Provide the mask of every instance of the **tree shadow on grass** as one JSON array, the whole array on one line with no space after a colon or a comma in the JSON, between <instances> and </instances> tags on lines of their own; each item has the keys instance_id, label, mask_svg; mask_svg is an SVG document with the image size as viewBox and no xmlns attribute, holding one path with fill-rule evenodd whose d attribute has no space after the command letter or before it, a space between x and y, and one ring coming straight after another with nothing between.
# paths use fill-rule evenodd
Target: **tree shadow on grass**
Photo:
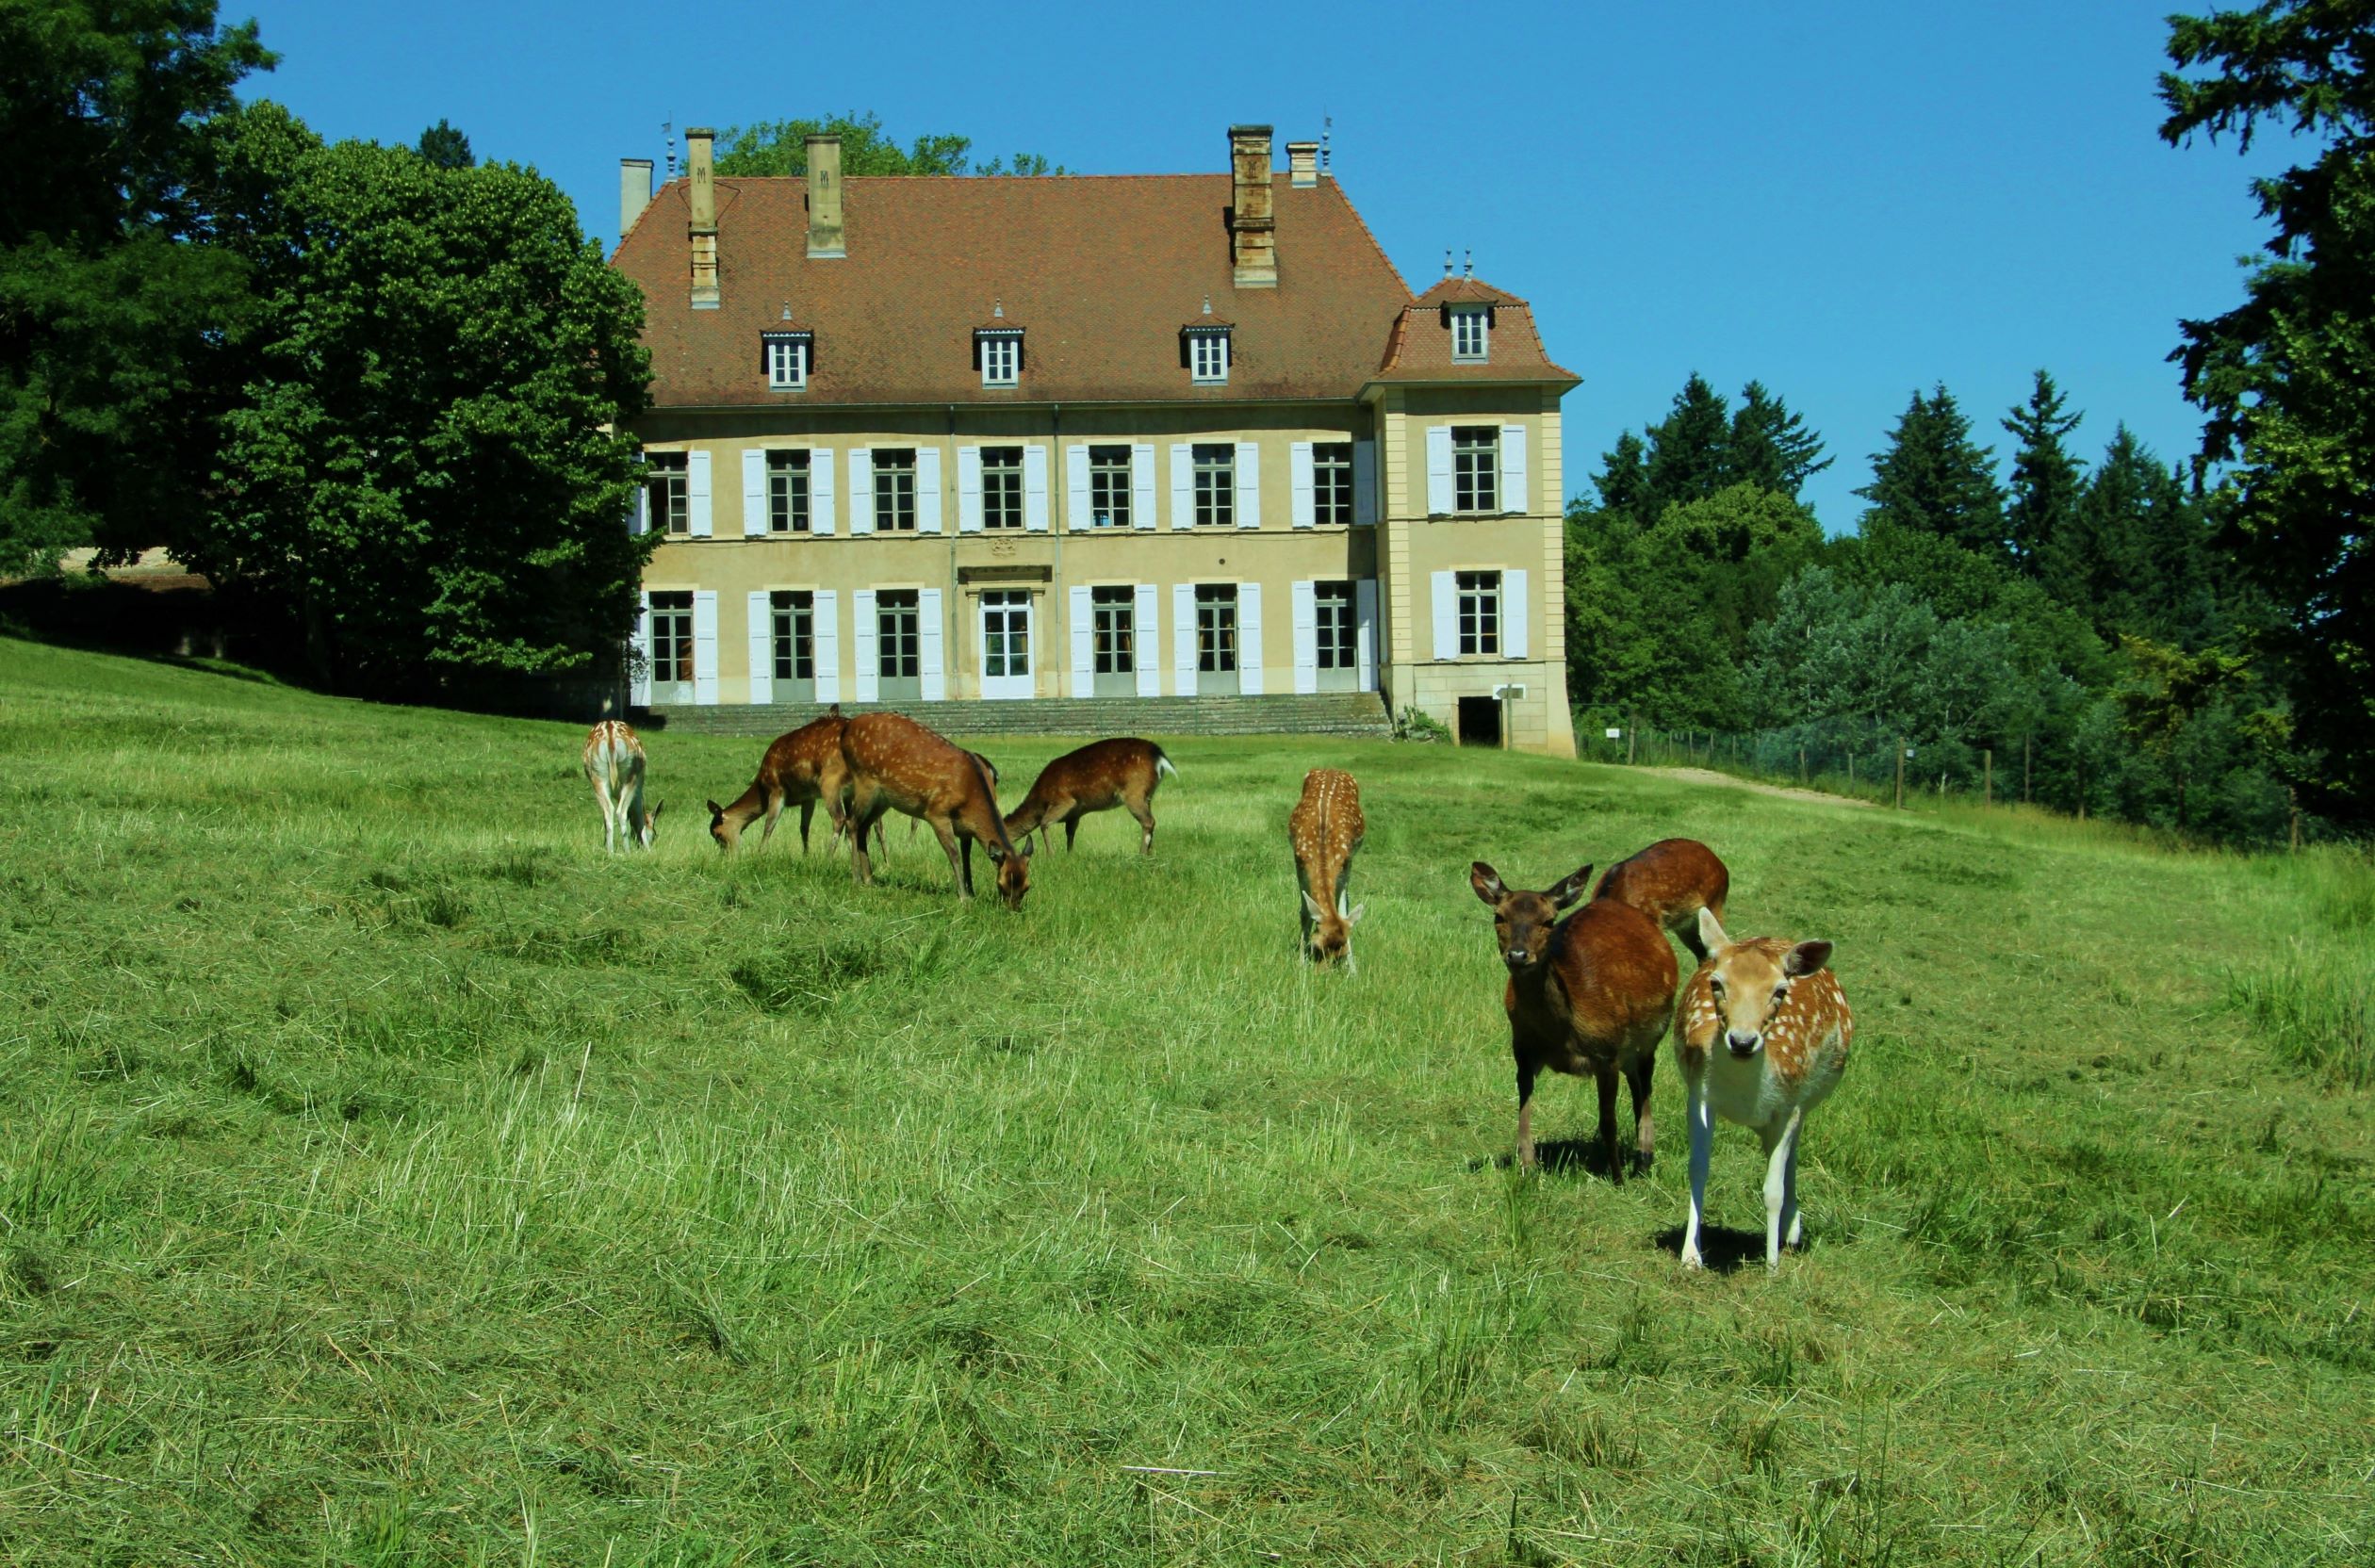
<instances>
[{"instance_id":1,"label":"tree shadow on grass","mask_svg":"<svg viewBox=\"0 0 2375 1568\"><path fill-rule=\"evenodd\" d=\"M1709 1272L1728 1275L1751 1265L1763 1265L1766 1240L1764 1232L1702 1223L1699 1239L1702 1260ZM1660 1249L1679 1258L1685 1227L1678 1224L1660 1233L1654 1242Z\"/></svg>"}]
</instances>

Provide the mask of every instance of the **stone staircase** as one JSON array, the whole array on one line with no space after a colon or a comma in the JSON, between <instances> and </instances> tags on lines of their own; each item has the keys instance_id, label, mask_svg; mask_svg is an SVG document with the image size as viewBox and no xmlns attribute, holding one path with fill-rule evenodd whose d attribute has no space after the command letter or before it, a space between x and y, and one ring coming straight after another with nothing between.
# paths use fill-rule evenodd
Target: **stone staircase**
<instances>
[{"instance_id":1,"label":"stone staircase","mask_svg":"<svg viewBox=\"0 0 2375 1568\"><path fill-rule=\"evenodd\" d=\"M1226 697L1136 697L840 704L844 715L893 710L951 736L1039 735L1102 737L1131 734L1208 736L1303 733L1385 739L1393 733L1384 703L1375 692ZM636 722L674 732L773 737L797 727L825 711L821 704L660 707Z\"/></svg>"}]
</instances>

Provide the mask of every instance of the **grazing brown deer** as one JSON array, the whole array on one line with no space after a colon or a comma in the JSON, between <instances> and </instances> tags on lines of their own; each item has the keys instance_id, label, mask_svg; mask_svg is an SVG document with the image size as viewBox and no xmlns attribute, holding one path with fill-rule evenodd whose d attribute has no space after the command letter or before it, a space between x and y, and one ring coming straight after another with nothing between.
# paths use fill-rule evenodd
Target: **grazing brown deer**
<instances>
[{"instance_id":1,"label":"grazing brown deer","mask_svg":"<svg viewBox=\"0 0 2375 1568\"><path fill-rule=\"evenodd\" d=\"M1302 926L1305 954L1322 966L1341 959L1351 970L1350 928L1365 915L1365 905L1347 906L1346 887L1352 858L1366 835L1356 779L1341 770L1322 768L1307 772L1301 796L1289 818L1289 833L1302 896Z\"/></svg>"},{"instance_id":2,"label":"grazing brown deer","mask_svg":"<svg viewBox=\"0 0 2375 1568\"><path fill-rule=\"evenodd\" d=\"M948 858L961 897L972 898L971 853L974 842L981 841L996 869L999 896L1008 908L1019 909L1028 888L1027 852L1018 852L1007 833L984 760L903 715L876 711L848 720L842 734L842 751L848 780L844 820L851 836L854 875L861 886L873 880L866 837L889 811L898 810L933 826Z\"/></svg>"},{"instance_id":3,"label":"grazing brown deer","mask_svg":"<svg viewBox=\"0 0 2375 1568\"><path fill-rule=\"evenodd\" d=\"M581 755L583 770L592 787L604 822L606 849L615 854L622 843L650 848L656 837L656 822L662 807L644 809L647 758L634 728L620 720L604 720L592 727Z\"/></svg>"},{"instance_id":4,"label":"grazing brown deer","mask_svg":"<svg viewBox=\"0 0 2375 1568\"><path fill-rule=\"evenodd\" d=\"M1043 769L1025 798L1005 820L1008 834L1020 842L1038 832L1043 848L1049 825L1062 824L1068 854L1072 849L1078 821L1088 814L1123 807L1141 826L1141 853L1151 854L1155 831L1151 802L1162 776L1178 772L1159 746L1143 739L1117 738L1097 742L1054 760Z\"/></svg>"},{"instance_id":5,"label":"grazing brown deer","mask_svg":"<svg viewBox=\"0 0 2375 1568\"><path fill-rule=\"evenodd\" d=\"M844 769L840 743L844 721L836 703L822 716L775 741L765 752L754 781L733 803L722 807L712 800L706 803L712 814L710 833L722 850L735 849L742 832L752 821L763 818L761 847L767 841L787 804L797 804L803 855L810 849L810 831L815 807L822 802L838 833Z\"/></svg>"},{"instance_id":6,"label":"grazing brown deer","mask_svg":"<svg viewBox=\"0 0 2375 1568\"><path fill-rule=\"evenodd\" d=\"M1689 1269L1704 1266L1698 1244L1714 1116L1757 1131L1766 1154L1767 1267L1777 1271L1782 1246L1801 1246L1803 1230L1796 1200L1796 1152L1805 1118L1835 1088L1848 1059L1855 1026L1843 991L1827 964L1834 945L1828 940L1792 942L1777 938L1730 941L1712 912L1701 912L1697 923L1708 956L1685 986L1674 1026L1675 1055L1686 1083L1690 1148L1690 1203L1680 1259Z\"/></svg>"},{"instance_id":7,"label":"grazing brown deer","mask_svg":"<svg viewBox=\"0 0 2375 1568\"><path fill-rule=\"evenodd\" d=\"M1589 864L1543 892L1511 890L1488 863L1472 862L1470 881L1477 897L1494 909L1498 948L1509 972L1503 1004L1510 1022L1518 1100L1516 1159L1522 1168L1534 1165L1530 1103L1536 1077L1545 1069L1595 1078L1598 1092L1598 1143L1613 1181L1625 1181L1614 1119L1618 1074L1630 1083L1635 1119L1634 1170L1646 1170L1655 1152L1649 1103L1657 1045L1671 1017L1678 976L1675 954L1653 921L1640 911L1615 900L1595 899L1560 920L1560 915L1581 901L1592 869Z\"/></svg>"},{"instance_id":8,"label":"grazing brown deer","mask_svg":"<svg viewBox=\"0 0 2375 1568\"><path fill-rule=\"evenodd\" d=\"M1704 843L1689 839L1666 839L1654 843L1609 869L1593 895L1595 899L1613 899L1638 909L1679 939L1701 960L1706 956L1698 933L1697 914L1704 907L1722 919L1728 889L1728 869Z\"/></svg>"}]
</instances>

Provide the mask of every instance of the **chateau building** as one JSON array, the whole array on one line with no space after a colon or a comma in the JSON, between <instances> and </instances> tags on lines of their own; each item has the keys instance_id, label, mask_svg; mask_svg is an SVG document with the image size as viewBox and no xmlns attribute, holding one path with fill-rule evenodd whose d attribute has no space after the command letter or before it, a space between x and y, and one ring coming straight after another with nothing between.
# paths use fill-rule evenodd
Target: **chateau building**
<instances>
[{"instance_id":1,"label":"chateau building","mask_svg":"<svg viewBox=\"0 0 2375 1568\"><path fill-rule=\"evenodd\" d=\"M633 698L640 706L853 704L1376 693L1391 710L1416 707L1467 736L1572 755L1564 676L1561 397L1578 379L1548 358L1523 299L1451 275L1415 297L1307 142L1287 142L1287 169L1273 171L1269 126L1237 126L1227 174L1100 177L841 177L838 140L811 138L806 178L716 178L710 131L689 131L687 172L654 193L647 160L623 164L620 268L646 294L654 406L634 423L650 476L632 526L665 534L647 571Z\"/></svg>"}]
</instances>

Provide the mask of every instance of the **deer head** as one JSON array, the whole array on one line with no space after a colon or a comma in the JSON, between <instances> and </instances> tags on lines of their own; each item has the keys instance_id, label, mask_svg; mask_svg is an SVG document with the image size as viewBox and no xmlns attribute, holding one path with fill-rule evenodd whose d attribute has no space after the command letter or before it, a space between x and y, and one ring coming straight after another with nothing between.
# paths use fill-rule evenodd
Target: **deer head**
<instances>
[{"instance_id":1,"label":"deer head","mask_svg":"<svg viewBox=\"0 0 2375 1568\"><path fill-rule=\"evenodd\" d=\"M1698 932L1707 949L1712 1000L1724 1027L1724 1042L1734 1058L1753 1058L1761 1050L1777 1015L1787 1005L1794 981L1824 969L1834 947L1829 940L1811 940L1782 948L1777 943L1758 941L1730 944L1713 913L1703 908L1698 915Z\"/></svg>"},{"instance_id":2,"label":"deer head","mask_svg":"<svg viewBox=\"0 0 2375 1568\"><path fill-rule=\"evenodd\" d=\"M712 817L709 826L710 834L722 851L732 850L738 841L739 825L729 822L722 807L712 799L705 802Z\"/></svg>"},{"instance_id":3,"label":"deer head","mask_svg":"<svg viewBox=\"0 0 2375 1568\"><path fill-rule=\"evenodd\" d=\"M1583 898L1594 868L1590 863L1542 892L1508 890L1490 864L1472 861L1470 884L1480 900L1493 909L1499 951L1513 975L1531 973L1546 957L1559 916Z\"/></svg>"},{"instance_id":4,"label":"deer head","mask_svg":"<svg viewBox=\"0 0 2375 1568\"><path fill-rule=\"evenodd\" d=\"M1324 965L1350 960L1350 928L1366 915L1366 904L1347 907L1346 896L1339 890L1335 908L1331 910L1305 891L1302 896L1311 923L1307 953L1313 962Z\"/></svg>"},{"instance_id":5,"label":"deer head","mask_svg":"<svg viewBox=\"0 0 2375 1568\"><path fill-rule=\"evenodd\" d=\"M1024 847L1002 850L994 846L986 846L991 858L996 868L998 893L1003 904L1009 909L1020 910L1028 889L1028 862L1030 852L1026 842Z\"/></svg>"},{"instance_id":6,"label":"deer head","mask_svg":"<svg viewBox=\"0 0 2375 1568\"><path fill-rule=\"evenodd\" d=\"M656 823L664 806L664 801L641 815L641 820L635 826L637 839L641 845L647 849L653 846L656 836Z\"/></svg>"}]
</instances>

